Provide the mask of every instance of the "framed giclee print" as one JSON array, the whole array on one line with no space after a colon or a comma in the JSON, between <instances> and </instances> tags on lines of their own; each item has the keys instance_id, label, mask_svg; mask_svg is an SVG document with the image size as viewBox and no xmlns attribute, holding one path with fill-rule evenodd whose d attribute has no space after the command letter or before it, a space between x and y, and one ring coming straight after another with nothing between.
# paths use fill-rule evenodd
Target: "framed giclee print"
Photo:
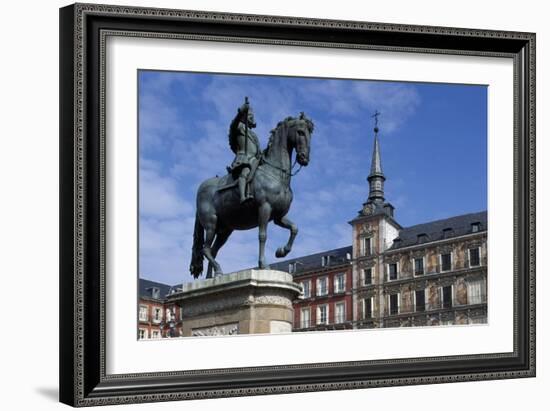
<instances>
[{"instance_id":1,"label":"framed giclee print","mask_svg":"<svg viewBox=\"0 0 550 411\"><path fill-rule=\"evenodd\" d=\"M535 376L535 34L525 33L79 4L61 8L61 136L60 401L78 406L526 377Z\"/></svg>"}]
</instances>

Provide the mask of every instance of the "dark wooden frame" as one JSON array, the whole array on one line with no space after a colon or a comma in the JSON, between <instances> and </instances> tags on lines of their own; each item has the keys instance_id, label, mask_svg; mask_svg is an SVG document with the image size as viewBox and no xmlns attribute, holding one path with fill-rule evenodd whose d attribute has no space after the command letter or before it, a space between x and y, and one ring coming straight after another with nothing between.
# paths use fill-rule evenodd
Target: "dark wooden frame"
<instances>
[{"instance_id":1,"label":"dark wooden frame","mask_svg":"<svg viewBox=\"0 0 550 411\"><path fill-rule=\"evenodd\" d=\"M60 378L60 401L71 405L80 406L326 390L524 377L535 377L535 33L526 33L296 18L82 4L75 4L60 10ZM207 40L434 53L510 57L514 62L514 219L514 270L514 352L508 353L410 359L398 361L386 360L247 368L136 374L132 375L105 375L104 240L105 221L104 198L104 84L104 41L107 35L124 35L173 38L197 38Z\"/></svg>"}]
</instances>

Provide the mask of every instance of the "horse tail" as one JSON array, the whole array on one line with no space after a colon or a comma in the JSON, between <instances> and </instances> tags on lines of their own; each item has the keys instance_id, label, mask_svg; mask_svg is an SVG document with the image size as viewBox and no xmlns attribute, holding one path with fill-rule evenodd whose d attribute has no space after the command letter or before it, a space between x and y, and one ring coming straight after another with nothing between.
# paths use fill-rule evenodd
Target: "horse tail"
<instances>
[{"instance_id":1,"label":"horse tail","mask_svg":"<svg viewBox=\"0 0 550 411\"><path fill-rule=\"evenodd\" d=\"M200 276L203 271L203 267L204 257L203 253L204 239L204 229L200 221L199 217L197 212L195 220L195 224L193 238L192 254L190 266L190 272L196 280Z\"/></svg>"}]
</instances>

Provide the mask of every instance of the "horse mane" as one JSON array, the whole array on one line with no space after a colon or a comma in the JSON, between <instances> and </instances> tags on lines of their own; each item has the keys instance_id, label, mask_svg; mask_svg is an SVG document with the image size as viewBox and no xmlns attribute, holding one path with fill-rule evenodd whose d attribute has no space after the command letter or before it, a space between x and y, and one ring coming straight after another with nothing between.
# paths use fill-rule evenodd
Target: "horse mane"
<instances>
[{"instance_id":1,"label":"horse mane","mask_svg":"<svg viewBox=\"0 0 550 411\"><path fill-rule=\"evenodd\" d=\"M314 130L314 122L310 119L302 112L299 117L289 116L282 120L278 122L275 128L271 130L266 149L264 150L264 154L268 153L272 145L275 135L280 132L283 126L294 121L301 120L305 121L309 131L311 134Z\"/></svg>"},{"instance_id":2,"label":"horse mane","mask_svg":"<svg viewBox=\"0 0 550 411\"><path fill-rule=\"evenodd\" d=\"M271 148L276 134L280 133L283 125L286 125L287 122L294 119L292 116L290 116L285 118L285 119L278 122L275 128L270 131L270 135L269 137L267 146L264 151L264 155L267 155L270 149Z\"/></svg>"}]
</instances>

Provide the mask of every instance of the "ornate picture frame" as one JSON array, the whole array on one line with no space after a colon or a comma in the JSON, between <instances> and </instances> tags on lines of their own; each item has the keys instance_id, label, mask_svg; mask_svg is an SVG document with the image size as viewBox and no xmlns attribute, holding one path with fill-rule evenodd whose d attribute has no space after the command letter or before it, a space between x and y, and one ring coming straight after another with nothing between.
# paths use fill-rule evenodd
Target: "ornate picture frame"
<instances>
[{"instance_id":1,"label":"ornate picture frame","mask_svg":"<svg viewBox=\"0 0 550 411\"><path fill-rule=\"evenodd\" d=\"M60 10L60 311L60 401L73 406L83 406L345 389L528 377L535 377L535 33L512 32L269 16L84 4L74 4ZM514 192L513 245L514 257L513 278L513 351L505 352L414 358L365 360L358 357L355 361L273 365L267 366L114 374L106 372L106 261L109 257L105 241L108 217L105 210L106 186L106 118L105 95L108 81L105 66L106 40L109 36L202 41L311 47L345 50L369 50L455 56L480 56L488 58L507 58L513 61L514 114L513 184Z\"/></svg>"}]
</instances>

